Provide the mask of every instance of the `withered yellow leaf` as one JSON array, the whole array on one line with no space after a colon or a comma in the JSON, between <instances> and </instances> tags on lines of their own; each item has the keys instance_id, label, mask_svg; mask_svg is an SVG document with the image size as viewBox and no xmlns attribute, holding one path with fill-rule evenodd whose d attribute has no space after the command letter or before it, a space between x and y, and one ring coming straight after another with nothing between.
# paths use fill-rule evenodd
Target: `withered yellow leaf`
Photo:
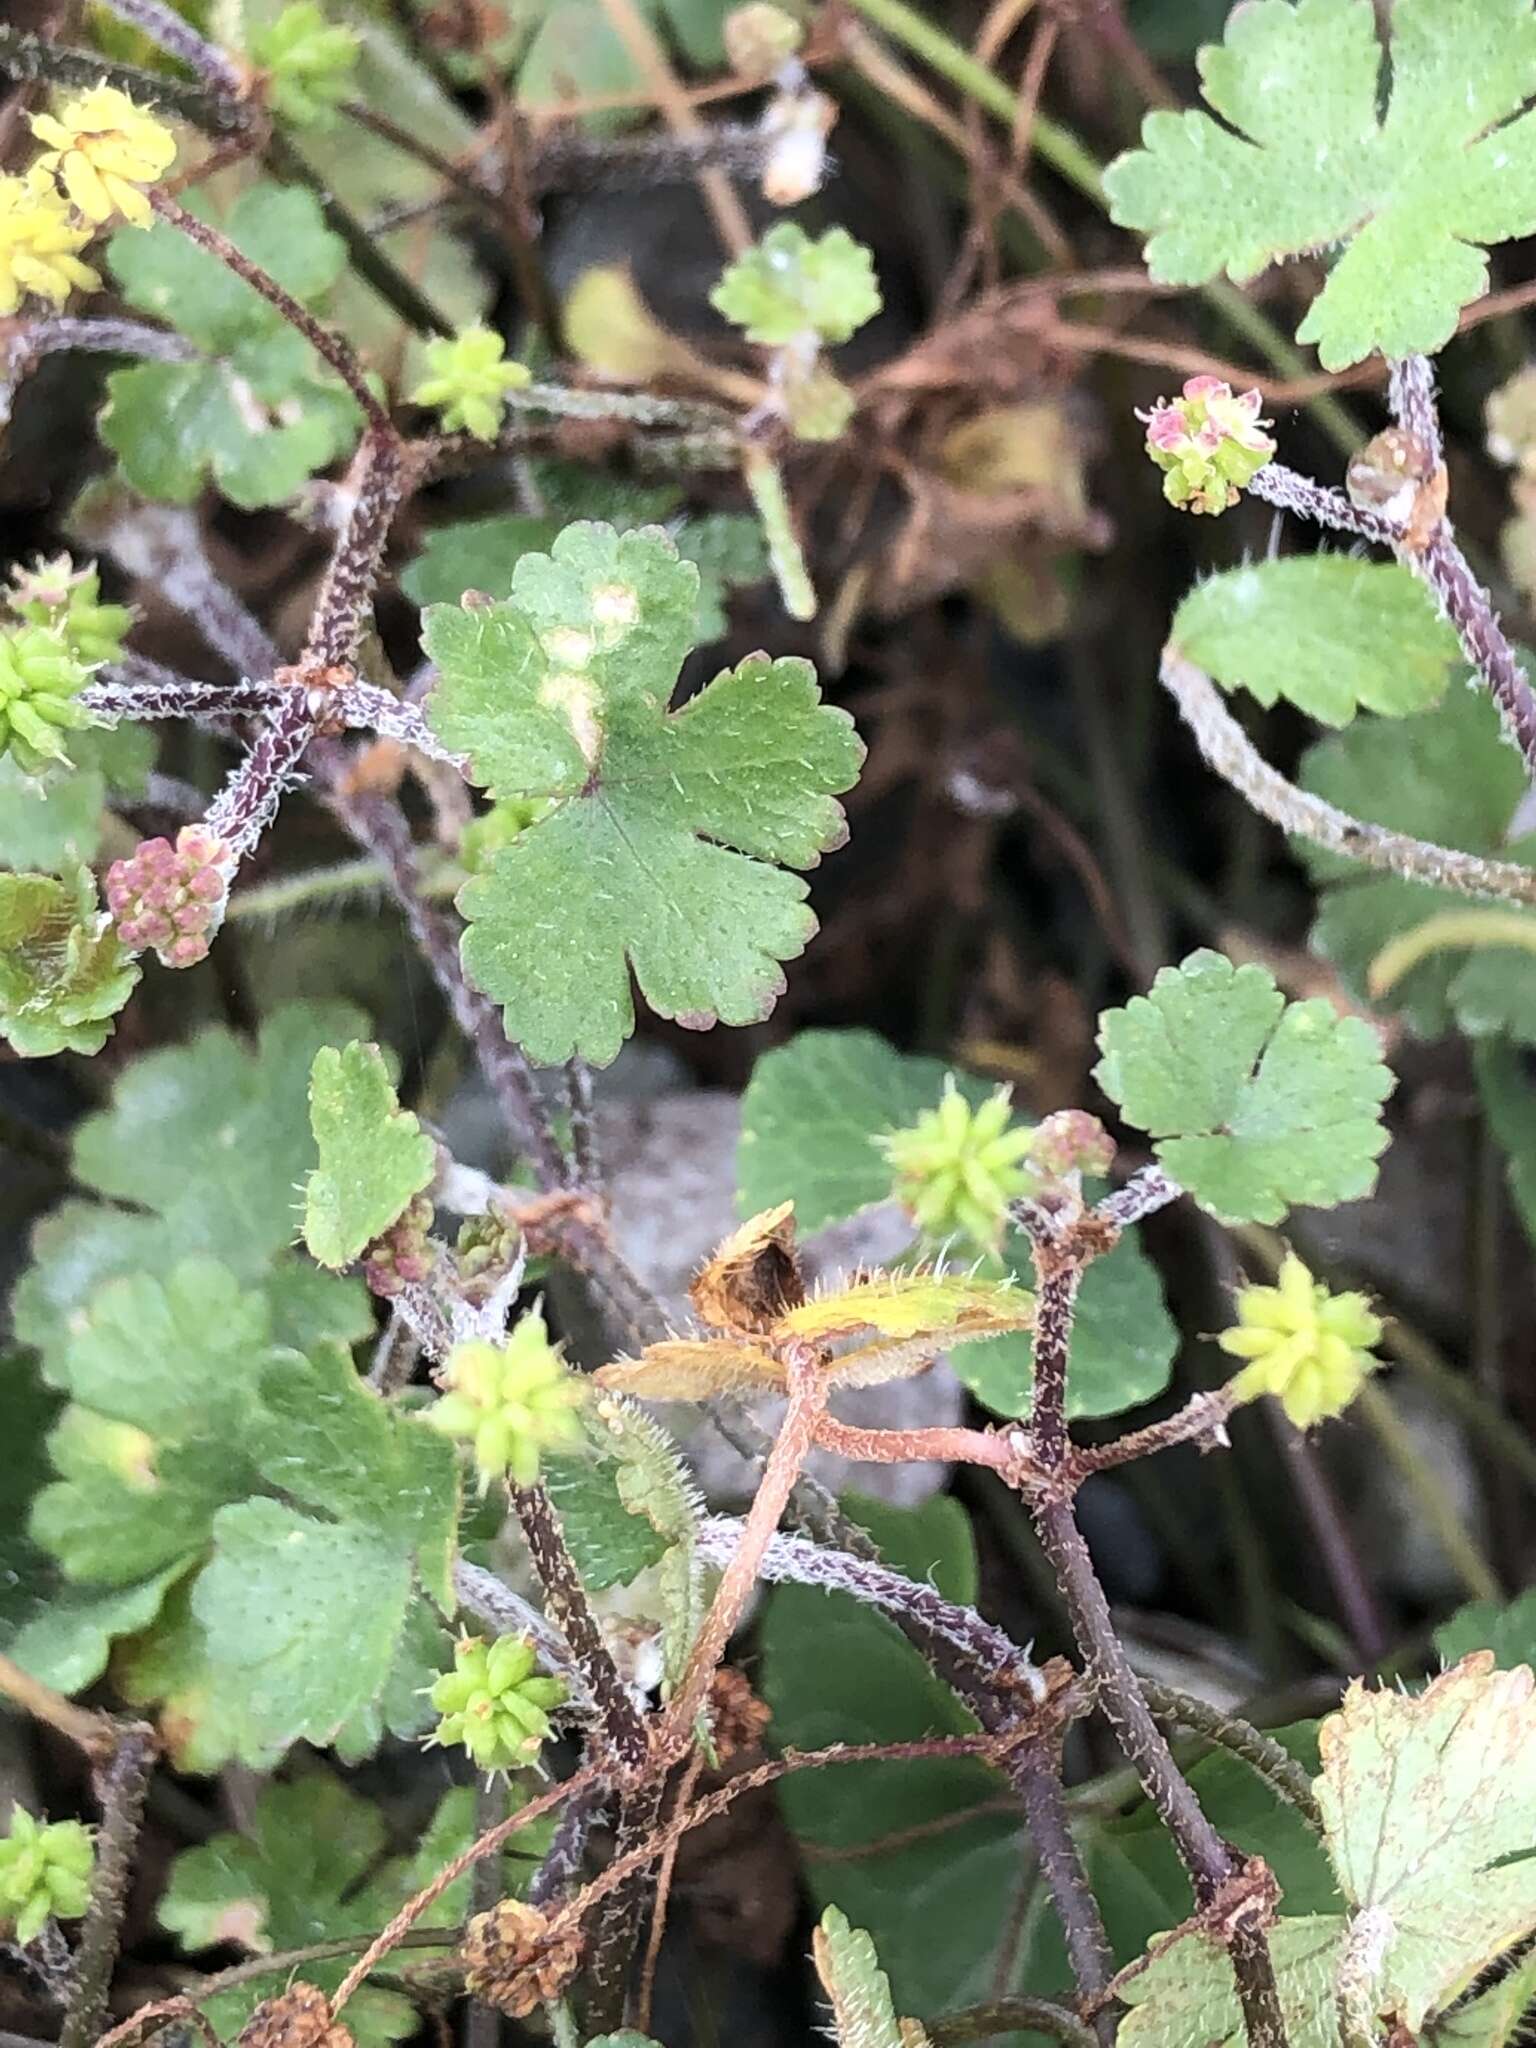
<instances>
[{"instance_id":1,"label":"withered yellow leaf","mask_svg":"<svg viewBox=\"0 0 1536 2048\"><path fill-rule=\"evenodd\" d=\"M775 1337L825 1342L870 1328L889 1338L928 1338L937 1349L945 1344L1026 1329L1034 1324L1034 1294L1009 1282L969 1275L917 1269L861 1276L845 1289L808 1299L781 1316L774 1329Z\"/></svg>"},{"instance_id":2,"label":"withered yellow leaf","mask_svg":"<svg viewBox=\"0 0 1536 2048\"><path fill-rule=\"evenodd\" d=\"M592 1376L601 1387L648 1400L704 1400L727 1394L757 1395L784 1391L787 1383L784 1368L765 1352L739 1340L706 1338L667 1340L648 1347L638 1359L621 1359L602 1368Z\"/></svg>"},{"instance_id":3,"label":"withered yellow leaf","mask_svg":"<svg viewBox=\"0 0 1536 2048\"><path fill-rule=\"evenodd\" d=\"M690 1296L701 1321L714 1328L734 1332L765 1333L776 1328L785 1312L804 1302L804 1286L794 1246L795 1226L792 1202L785 1202L750 1219L723 1241L692 1282Z\"/></svg>"}]
</instances>

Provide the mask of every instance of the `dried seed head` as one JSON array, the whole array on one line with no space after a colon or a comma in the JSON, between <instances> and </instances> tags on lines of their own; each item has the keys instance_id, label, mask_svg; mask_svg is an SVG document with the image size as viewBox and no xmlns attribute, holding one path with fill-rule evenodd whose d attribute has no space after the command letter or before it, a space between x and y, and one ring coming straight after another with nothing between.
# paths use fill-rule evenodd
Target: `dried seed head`
<instances>
[{"instance_id":1,"label":"dried seed head","mask_svg":"<svg viewBox=\"0 0 1536 2048\"><path fill-rule=\"evenodd\" d=\"M237 2048L356 2048L350 2029L334 2018L328 1998L317 1986L299 1981L283 1993L259 2003L238 2036Z\"/></svg>"},{"instance_id":2,"label":"dried seed head","mask_svg":"<svg viewBox=\"0 0 1536 2048\"><path fill-rule=\"evenodd\" d=\"M473 1917L468 1923L462 1948L467 1990L511 2018L526 2018L541 2004L561 1996L579 1969L583 1946L580 1929L573 1925L559 1926L537 1908L514 1899L504 1899L492 1910Z\"/></svg>"},{"instance_id":3,"label":"dried seed head","mask_svg":"<svg viewBox=\"0 0 1536 2048\"><path fill-rule=\"evenodd\" d=\"M723 1764L744 1751L756 1749L772 1717L770 1708L756 1695L747 1679L733 1667L722 1666L714 1673L709 1696L710 1729L716 1753Z\"/></svg>"}]
</instances>

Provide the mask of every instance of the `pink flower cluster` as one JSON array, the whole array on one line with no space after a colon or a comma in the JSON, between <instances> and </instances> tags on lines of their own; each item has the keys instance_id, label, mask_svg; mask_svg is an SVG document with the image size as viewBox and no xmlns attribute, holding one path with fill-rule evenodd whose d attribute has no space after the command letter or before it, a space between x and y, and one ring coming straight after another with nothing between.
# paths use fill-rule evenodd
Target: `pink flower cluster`
<instances>
[{"instance_id":1,"label":"pink flower cluster","mask_svg":"<svg viewBox=\"0 0 1536 2048\"><path fill-rule=\"evenodd\" d=\"M1070 1109L1049 1113L1034 1129L1025 1162L1038 1173L1054 1179L1075 1171L1099 1178L1108 1174L1116 1149L1115 1142L1099 1119L1084 1111Z\"/></svg>"},{"instance_id":2,"label":"pink flower cluster","mask_svg":"<svg viewBox=\"0 0 1536 2048\"><path fill-rule=\"evenodd\" d=\"M1275 453L1276 444L1262 429L1269 424L1259 418L1263 398L1257 388L1235 395L1225 381L1206 374L1187 379L1179 399L1160 401L1150 412L1137 414L1147 425L1146 450L1164 473L1164 495L1172 503L1197 514L1218 514L1236 503L1242 489Z\"/></svg>"},{"instance_id":3,"label":"pink flower cluster","mask_svg":"<svg viewBox=\"0 0 1536 2048\"><path fill-rule=\"evenodd\" d=\"M106 876L105 895L119 941L130 950L153 949L164 966L187 968L204 959L223 918L235 858L228 843L199 823L181 829L174 846L162 836L141 842L130 856L112 864Z\"/></svg>"},{"instance_id":4,"label":"pink flower cluster","mask_svg":"<svg viewBox=\"0 0 1536 2048\"><path fill-rule=\"evenodd\" d=\"M365 1283L374 1295L388 1300L397 1297L407 1286L424 1282L430 1274L435 1253L428 1234L435 1214L431 1200L419 1194L392 1226L369 1244L362 1253L362 1269Z\"/></svg>"}]
</instances>

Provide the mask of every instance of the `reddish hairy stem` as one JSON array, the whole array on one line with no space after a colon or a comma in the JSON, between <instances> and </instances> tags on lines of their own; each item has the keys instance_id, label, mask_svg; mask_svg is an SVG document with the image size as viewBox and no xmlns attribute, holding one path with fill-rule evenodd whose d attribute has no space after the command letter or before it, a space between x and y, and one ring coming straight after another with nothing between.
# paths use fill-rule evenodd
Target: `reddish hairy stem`
<instances>
[{"instance_id":1,"label":"reddish hairy stem","mask_svg":"<svg viewBox=\"0 0 1536 2048\"><path fill-rule=\"evenodd\" d=\"M853 1462L900 1463L925 1460L983 1465L1005 1473L1017 1471L1020 1449L1007 1433L958 1427L938 1427L907 1429L871 1429L845 1424L825 1412L814 1420L814 1445Z\"/></svg>"},{"instance_id":2,"label":"reddish hairy stem","mask_svg":"<svg viewBox=\"0 0 1536 2048\"><path fill-rule=\"evenodd\" d=\"M790 1362L788 1404L736 1547L724 1569L713 1600L693 1646L685 1672L663 1718L658 1740L660 1754L669 1755L687 1745L717 1666L752 1594L765 1552L774 1535L815 1437L827 1396L824 1378L812 1359Z\"/></svg>"}]
</instances>

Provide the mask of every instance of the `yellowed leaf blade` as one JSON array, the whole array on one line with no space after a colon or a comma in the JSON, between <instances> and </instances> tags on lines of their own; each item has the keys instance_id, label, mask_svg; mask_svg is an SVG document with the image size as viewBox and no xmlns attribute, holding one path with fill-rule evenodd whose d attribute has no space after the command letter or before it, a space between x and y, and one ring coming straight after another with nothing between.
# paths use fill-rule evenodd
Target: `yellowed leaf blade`
<instances>
[{"instance_id":1,"label":"yellowed leaf blade","mask_svg":"<svg viewBox=\"0 0 1536 2048\"><path fill-rule=\"evenodd\" d=\"M1343 1891L1370 1936L1376 1981L1357 1990L1379 2014L1397 2016L1416 2034L1430 2011L1442 2010L1496 1957L1536 1928L1536 1679L1528 1666L1496 1671L1491 1651L1468 1656L1415 1695L1351 1684L1341 1709L1323 1722L1319 1738L1323 1772L1316 1784L1328 1846Z\"/></svg>"},{"instance_id":2,"label":"yellowed leaf blade","mask_svg":"<svg viewBox=\"0 0 1536 2048\"><path fill-rule=\"evenodd\" d=\"M676 1339L648 1346L639 1359L620 1359L592 1375L599 1386L647 1400L704 1400L730 1393L753 1395L785 1391L785 1371L769 1356L748 1344L727 1339Z\"/></svg>"},{"instance_id":3,"label":"yellowed leaf blade","mask_svg":"<svg viewBox=\"0 0 1536 2048\"><path fill-rule=\"evenodd\" d=\"M1031 1328L1034 1316L1034 1295L1010 1282L969 1275L918 1270L862 1275L843 1291L815 1297L782 1315L774 1335L823 1342L871 1328L892 1339L927 1337L936 1350L949 1343Z\"/></svg>"}]
</instances>

